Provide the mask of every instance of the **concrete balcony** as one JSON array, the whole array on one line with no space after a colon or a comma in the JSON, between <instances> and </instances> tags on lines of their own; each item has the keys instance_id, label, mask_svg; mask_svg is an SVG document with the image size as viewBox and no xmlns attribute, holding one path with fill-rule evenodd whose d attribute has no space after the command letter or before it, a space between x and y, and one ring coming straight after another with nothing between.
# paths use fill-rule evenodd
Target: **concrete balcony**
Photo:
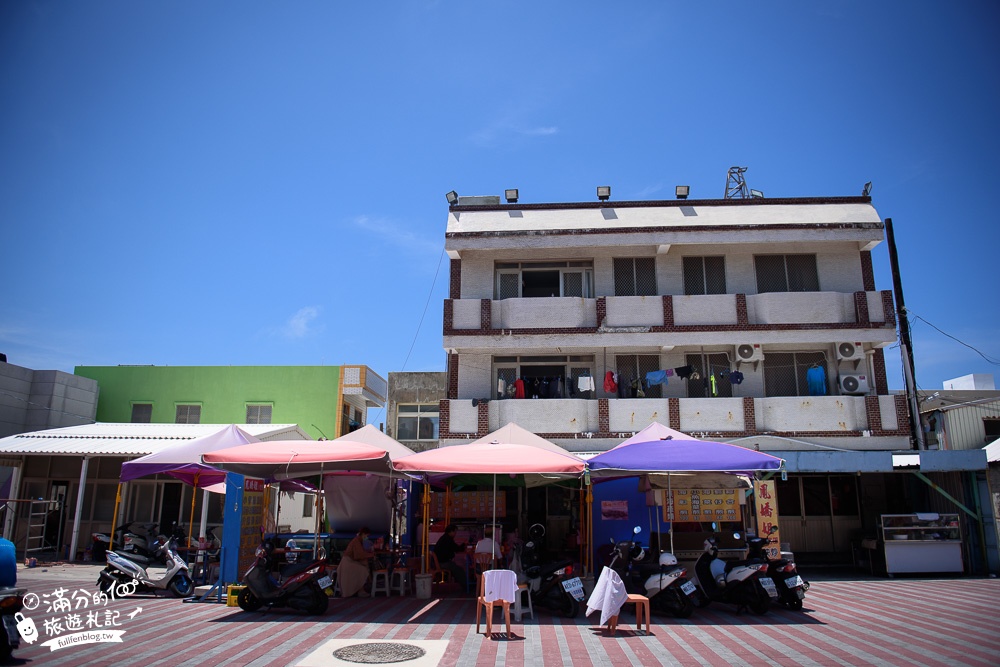
<instances>
[{"instance_id":1,"label":"concrete balcony","mask_svg":"<svg viewBox=\"0 0 1000 667\"><path fill-rule=\"evenodd\" d=\"M456 299L447 301L445 335L449 334L448 319L450 310L450 330L455 332L513 330L523 333L530 329L559 330L576 330L600 327L605 329L648 328L668 332L683 327L720 327L745 326L756 327L829 324L834 327L856 324L862 329L894 324L891 312L886 313L886 306L893 307L888 292L871 291L854 293L828 292L706 295L686 296L612 296L590 299L573 297L521 298L500 300Z\"/></svg>"},{"instance_id":2,"label":"concrete balcony","mask_svg":"<svg viewBox=\"0 0 1000 667\"><path fill-rule=\"evenodd\" d=\"M510 399L479 402L474 407L471 400L447 400L448 427L442 436L442 440L471 440L510 422L575 450L600 449L612 446L656 420L683 432L723 440L752 436L825 438L847 448L849 439L870 441L873 434L905 440L905 424L898 420L900 396L831 396L752 398L608 399L596 400L574 399ZM601 415L605 405L607 416Z\"/></svg>"}]
</instances>

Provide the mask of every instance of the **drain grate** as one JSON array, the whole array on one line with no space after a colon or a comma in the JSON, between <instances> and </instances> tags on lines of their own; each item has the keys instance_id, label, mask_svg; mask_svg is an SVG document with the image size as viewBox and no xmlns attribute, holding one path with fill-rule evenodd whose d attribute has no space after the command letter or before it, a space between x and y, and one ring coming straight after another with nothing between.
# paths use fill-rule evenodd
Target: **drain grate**
<instances>
[{"instance_id":1,"label":"drain grate","mask_svg":"<svg viewBox=\"0 0 1000 667\"><path fill-rule=\"evenodd\" d=\"M366 664L383 664L403 662L420 658L427 654L423 648L411 644L379 642L359 644L343 647L334 651L333 656L343 661Z\"/></svg>"}]
</instances>

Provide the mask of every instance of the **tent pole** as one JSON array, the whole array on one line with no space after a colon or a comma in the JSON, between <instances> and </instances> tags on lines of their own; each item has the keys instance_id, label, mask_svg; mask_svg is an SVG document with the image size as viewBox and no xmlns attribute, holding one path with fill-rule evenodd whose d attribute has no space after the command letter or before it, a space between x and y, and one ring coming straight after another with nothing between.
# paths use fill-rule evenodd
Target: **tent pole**
<instances>
[{"instance_id":1,"label":"tent pole","mask_svg":"<svg viewBox=\"0 0 1000 667\"><path fill-rule=\"evenodd\" d=\"M190 551L191 543L191 538L193 531L193 523L196 498L198 487L198 483L200 476L200 472L195 472L194 483L192 490L192 497L189 522L189 529L187 539L187 547Z\"/></svg>"},{"instance_id":2,"label":"tent pole","mask_svg":"<svg viewBox=\"0 0 1000 667\"><path fill-rule=\"evenodd\" d=\"M673 524L675 521L675 509L673 504L673 500L671 484L671 476L669 472L667 474L668 485L667 494L667 505L670 509L670 538L671 554L674 554L674 535Z\"/></svg>"},{"instance_id":3,"label":"tent pole","mask_svg":"<svg viewBox=\"0 0 1000 667\"><path fill-rule=\"evenodd\" d=\"M423 515L424 519L423 524L422 549L421 560L421 573L427 573L429 556L429 546L428 542L429 538L430 510L430 489L429 482L425 479L423 498Z\"/></svg>"},{"instance_id":4,"label":"tent pole","mask_svg":"<svg viewBox=\"0 0 1000 667\"><path fill-rule=\"evenodd\" d=\"M112 523L112 527L108 549L109 551L113 550L115 538L115 529L117 528L116 524L118 520L119 505L120 505L122 493L122 484L120 481L117 487L115 506Z\"/></svg>"}]
</instances>

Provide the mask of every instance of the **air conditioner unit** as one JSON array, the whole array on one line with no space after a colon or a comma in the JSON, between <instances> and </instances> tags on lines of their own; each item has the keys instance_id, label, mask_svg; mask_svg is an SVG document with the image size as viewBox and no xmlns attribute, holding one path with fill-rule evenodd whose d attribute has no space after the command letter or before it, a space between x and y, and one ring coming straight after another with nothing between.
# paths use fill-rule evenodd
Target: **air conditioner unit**
<instances>
[{"instance_id":1,"label":"air conditioner unit","mask_svg":"<svg viewBox=\"0 0 1000 667\"><path fill-rule=\"evenodd\" d=\"M736 346L735 351L735 358L737 362L760 362L764 357L760 344L741 344Z\"/></svg>"},{"instance_id":2,"label":"air conditioner unit","mask_svg":"<svg viewBox=\"0 0 1000 667\"><path fill-rule=\"evenodd\" d=\"M867 394L869 390L868 378L864 375L846 374L839 375L839 386L841 395L856 395Z\"/></svg>"},{"instance_id":3,"label":"air conditioner unit","mask_svg":"<svg viewBox=\"0 0 1000 667\"><path fill-rule=\"evenodd\" d=\"M836 344L836 353L838 361L856 361L864 359L865 355L862 343L858 342L841 342Z\"/></svg>"}]
</instances>

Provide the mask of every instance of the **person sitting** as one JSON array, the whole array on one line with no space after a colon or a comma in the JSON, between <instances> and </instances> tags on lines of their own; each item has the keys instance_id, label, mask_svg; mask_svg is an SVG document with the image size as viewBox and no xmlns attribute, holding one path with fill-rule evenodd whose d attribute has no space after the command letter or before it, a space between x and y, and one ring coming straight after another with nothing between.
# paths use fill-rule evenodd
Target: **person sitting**
<instances>
[{"instance_id":1,"label":"person sitting","mask_svg":"<svg viewBox=\"0 0 1000 667\"><path fill-rule=\"evenodd\" d=\"M457 532L457 526L453 524L448 524L445 529L444 533L438 540L434 547L434 551L441 569L449 572L455 582L459 584L464 590L467 582L465 569L454 560L456 554L465 550L466 546L457 544L454 538Z\"/></svg>"},{"instance_id":2,"label":"person sitting","mask_svg":"<svg viewBox=\"0 0 1000 667\"><path fill-rule=\"evenodd\" d=\"M502 556L499 545L493 539L493 526L487 526L484 530L484 537L477 542L475 549L475 554L493 554L493 558L499 560Z\"/></svg>"},{"instance_id":3,"label":"person sitting","mask_svg":"<svg viewBox=\"0 0 1000 667\"><path fill-rule=\"evenodd\" d=\"M365 590L370 574L370 563L374 555L374 551L366 549L365 543L370 534L370 529L366 526L361 528L345 549L337 571L342 596L346 598L354 596L363 597L368 597L369 593Z\"/></svg>"}]
</instances>

